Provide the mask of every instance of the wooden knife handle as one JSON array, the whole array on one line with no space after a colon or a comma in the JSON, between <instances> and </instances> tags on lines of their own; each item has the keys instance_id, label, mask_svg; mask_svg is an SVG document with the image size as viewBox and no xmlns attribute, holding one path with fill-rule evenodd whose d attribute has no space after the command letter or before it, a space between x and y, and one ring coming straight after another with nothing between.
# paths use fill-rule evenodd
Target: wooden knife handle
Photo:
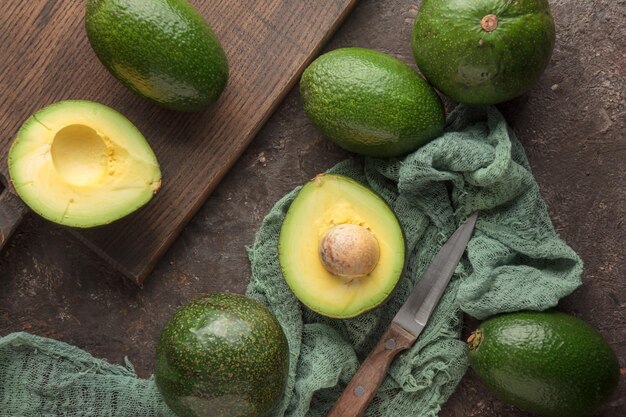
<instances>
[{"instance_id":1,"label":"wooden knife handle","mask_svg":"<svg viewBox=\"0 0 626 417\"><path fill-rule=\"evenodd\" d=\"M2 250L29 210L27 206L22 202L20 198L13 194L6 187L0 195L0 250Z\"/></svg>"},{"instance_id":2,"label":"wooden knife handle","mask_svg":"<svg viewBox=\"0 0 626 417\"><path fill-rule=\"evenodd\" d=\"M413 344L416 338L398 325L392 324L362 364L338 400L326 417L357 417L362 416L384 379L388 369L393 360L400 352L405 350Z\"/></svg>"}]
</instances>

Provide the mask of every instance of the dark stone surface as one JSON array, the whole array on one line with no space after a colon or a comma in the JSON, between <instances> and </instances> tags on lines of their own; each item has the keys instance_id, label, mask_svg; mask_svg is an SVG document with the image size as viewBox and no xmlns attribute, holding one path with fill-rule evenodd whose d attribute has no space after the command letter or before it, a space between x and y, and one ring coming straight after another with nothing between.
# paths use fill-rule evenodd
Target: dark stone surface
<instances>
[{"instance_id":1,"label":"dark stone surface","mask_svg":"<svg viewBox=\"0 0 626 417\"><path fill-rule=\"evenodd\" d=\"M134 286L74 239L67 231L30 215L0 258L0 335L23 330L71 343L112 362L123 363L124 355L132 359L140 375L146 377L152 373L155 343L160 329L174 309L198 294L215 291L244 292L250 274L245 246L250 244L264 215L283 194L347 156L321 137L304 116L298 92L294 90L160 263L142 290ZM620 386L613 399L594 416L619 417L626 415L626 266L624 237L626 226L626 81L626 0L551 1L559 35L550 67L530 93L501 107L528 152L528 156L558 232L585 259L584 286L563 301L559 308L582 318L598 328L617 351L622 369ZM419 2L407 0L363 0L328 47L359 46L378 49L411 63L409 38ZM443 417L524 416L528 415L495 400L469 372L439 415Z\"/></svg>"}]
</instances>

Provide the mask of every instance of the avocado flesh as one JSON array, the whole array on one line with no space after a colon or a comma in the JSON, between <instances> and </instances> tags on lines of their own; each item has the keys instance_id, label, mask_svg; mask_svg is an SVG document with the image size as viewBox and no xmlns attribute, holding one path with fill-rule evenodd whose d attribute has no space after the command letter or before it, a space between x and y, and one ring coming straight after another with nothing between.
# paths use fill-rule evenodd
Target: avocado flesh
<instances>
[{"instance_id":1,"label":"avocado flesh","mask_svg":"<svg viewBox=\"0 0 626 417\"><path fill-rule=\"evenodd\" d=\"M402 230L394 214L384 201L370 189L347 177L331 174L322 174L304 185L292 203L282 224L279 241L279 260L285 280L298 299L309 308L323 315L338 318L353 317L378 306L388 298L399 280L404 266L405 248ZM323 265L318 252L319 241L334 225L347 223L361 225L371 231L378 241L380 253L378 263L372 272L364 277L354 278L340 277L329 272Z\"/></svg>"},{"instance_id":2,"label":"avocado flesh","mask_svg":"<svg viewBox=\"0 0 626 417\"><path fill-rule=\"evenodd\" d=\"M329 139L339 146L351 152L376 157L400 156L419 148L442 133L445 121L445 113L441 101L434 90L408 65L386 54L362 48L343 48L326 53L315 60L303 73L300 86L305 112L319 130Z\"/></svg>"},{"instance_id":3,"label":"avocado flesh","mask_svg":"<svg viewBox=\"0 0 626 417\"><path fill-rule=\"evenodd\" d=\"M131 122L113 109L95 102L71 100L56 103L42 109L29 118L20 129L10 150L8 160L10 177L16 192L31 209L48 220L64 225L85 228L106 224L125 216L147 203L161 185L161 174L157 160L147 141Z\"/></svg>"},{"instance_id":4,"label":"avocado flesh","mask_svg":"<svg viewBox=\"0 0 626 417\"><path fill-rule=\"evenodd\" d=\"M522 312L498 316L483 323L468 341L470 345L469 359L472 367L484 384L501 400L528 411L547 417L582 417L590 414L604 401L610 397L617 385L619 377L619 365L613 350L597 331L581 320L563 313L551 312Z\"/></svg>"},{"instance_id":5,"label":"avocado flesh","mask_svg":"<svg viewBox=\"0 0 626 417\"><path fill-rule=\"evenodd\" d=\"M201 111L216 101L226 86L228 78L228 62L219 40L203 17L186 0L152 0L148 2L132 0L88 0L86 12L86 26L88 38L95 53L108 70L120 81L134 92L166 108L181 111Z\"/></svg>"},{"instance_id":6,"label":"avocado flesh","mask_svg":"<svg viewBox=\"0 0 626 417\"><path fill-rule=\"evenodd\" d=\"M279 323L266 308L254 300L235 294L212 294L192 301L178 310L163 329L157 347L155 376L157 386L169 407L180 417L264 417L275 407L282 397L287 377L289 356L287 340Z\"/></svg>"},{"instance_id":7,"label":"avocado flesh","mask_svg":"<svg viewBox=\"0 0 626 417\"><path fill-rule=\"evenodd\" d=\"M516 1L494 0L463 1L453 0L425 0L420 9L413 29L412 46L416 63L426 79L444 94L459 102L473 104L495 104L509 100L526 92L539 78L549 63L555 41L555 27L547 0L520 0ZM496 15L497 27L484 29L480 23L487 15Z\"/></svg>"}]
</instances>

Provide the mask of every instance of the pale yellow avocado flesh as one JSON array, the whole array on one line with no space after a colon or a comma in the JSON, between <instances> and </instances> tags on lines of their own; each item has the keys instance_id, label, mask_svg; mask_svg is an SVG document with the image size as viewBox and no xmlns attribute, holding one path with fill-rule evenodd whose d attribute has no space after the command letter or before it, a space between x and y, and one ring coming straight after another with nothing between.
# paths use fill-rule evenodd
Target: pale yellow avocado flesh
<instances>
[{"instance_id":1,"label":"pale yellow avocado flesh","mask_svg":"<svg viewBox=\"0 0 626 417\"><path fill-rule=\"evenodd\" d=\"M354 317L381 304L392 292L400 278L404 267L405 245L402 230L393 212L381 198L369 189L349 178L339 175L323 174L304 185L292 203L282 225L279 240L279 259L284 278L293 292L300 301L312 310L329 317L342 318ZM333 274L324 267L318 252L319 242L333 226L348 223L363 226L373 233L378 241L380 253L378 263L372 272L364 277L354 278L341 277Z\"/></svg>"},{"instance_id":2,"label":"pale yellow avocado flesh","mask_svg":"<svg viewBox=\"0 0 626 417\"><path fill-rule=\"evenodd\" d=\"M75 227L91 227L109 223L129 214L148 202L161 186L161 173L155 154L139 130L125 117L107 106L94 102L78 100L69 100L53 104L37 112L26 121L19 131L9 153L9 171L12 183L18 194L31 209L45 218L54 222Z\"/></svg>"}]
</instances>

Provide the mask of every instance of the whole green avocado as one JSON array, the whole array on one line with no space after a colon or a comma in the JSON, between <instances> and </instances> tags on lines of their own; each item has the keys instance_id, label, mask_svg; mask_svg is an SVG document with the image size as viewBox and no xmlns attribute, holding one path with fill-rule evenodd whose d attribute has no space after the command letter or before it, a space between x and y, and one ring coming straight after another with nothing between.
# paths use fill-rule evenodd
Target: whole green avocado
<instances>
[{"instance_id":1,"label":"whole green avocado","mask_svg":"<svg viewBox=\"0 0 626 417\"><path fill-rule=\"evenodd\" d=\"M380 52L362 48L342 48L321 55L304 71L300 84L305 112L319 130L329 139L339 146L351 152L376 157L386 157L399 156L415 150L441 134L445 123L445 113L442 103L437 94L411 67L397 59Z\"/></svg>"},{"instance_id":2,"label":"whole green avocado","mask_svg":"<svg viewBox=\"0 0 626 417\"><path fill-rule=\"evenodd\" d=\"M555 27L547 0L424 0L416 19L412 36L412 47L417 65L428 81L444 94L459 102L473 104L495 104L509 100L526 92L539 78L549 63L555 41Z\"/></svg>"},{"instance_id":3,"label":"whole green avocado","mask_svg":"<svg viewBox=\"0 0 626 417\"><path fill-rule=\"evenodd\" d=\"M612 395L619 381L619 366L617 358L611 347L596 330L582 320L566 314L555 312L520 312L497 316L484 322L468 339L470 364L482 382L501 400L544 417L580 417L588 415Z\"/></svg>"},{"instance_id":4,"label":"whole green avocado","mask_svg":"<svg viewBox=\"0 0 626 417\"><path fill-rule=\"evenodd\" d=\"M227 58L217 37L202 16L186 0L88 0L85 19L88 38L95 53L108 70L122 83L136 93L166 108L181 111L200 111L216 101L226 86L228 78L228 67Z\"/></svg>"},{"instance_id":5,"label":"whole green avocado","mask_svg":"<svg viewBox=\"0 0 626 417\"><path fill-rule=\"evenodd\" d=\"M234 294L213 294L196 299L178 309L163 329L157 345L155 377L157 386L169 407L180 417L261 417L267 415L278 403L282 397L286 383L289 356L287 340L278 321L262 304L250 298Z\"/></svg>"}]
</instances>

